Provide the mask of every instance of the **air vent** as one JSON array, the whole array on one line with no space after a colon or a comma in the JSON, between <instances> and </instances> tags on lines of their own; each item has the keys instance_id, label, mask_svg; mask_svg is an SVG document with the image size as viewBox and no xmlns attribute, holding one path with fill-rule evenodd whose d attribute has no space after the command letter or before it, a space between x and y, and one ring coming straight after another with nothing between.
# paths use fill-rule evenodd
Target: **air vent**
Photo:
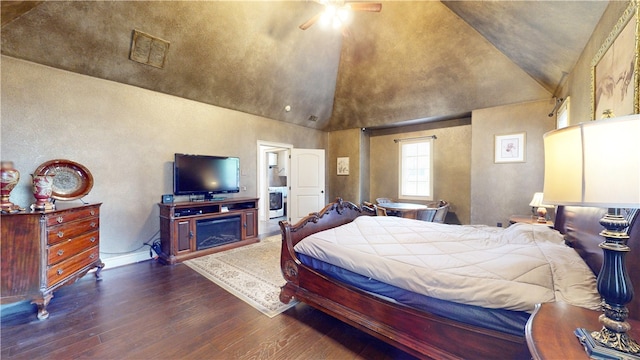
<instances>
[{"instance_id":1,"label":"air vent","mask_svg":"<svg viewBox=\"0 0 640 360\"><path fill-rule=\"evenodd\" d=\"M159 68L163 68L165 63L166 54L168 50L170 43L167 41L136 30L133 30L133 37L131 46L130 59L137 62Z\"/></svg>"},{"instance_id":2,"label":"air vent","mask_svg":"<svg viewBox=\"0 0 640 360\"><path fill-rule=\"evenodd\" d=\"M310 115L308 119L310 121L316 122L318 119L318 117L314 115Z\"/></svg>"}]
</instances>

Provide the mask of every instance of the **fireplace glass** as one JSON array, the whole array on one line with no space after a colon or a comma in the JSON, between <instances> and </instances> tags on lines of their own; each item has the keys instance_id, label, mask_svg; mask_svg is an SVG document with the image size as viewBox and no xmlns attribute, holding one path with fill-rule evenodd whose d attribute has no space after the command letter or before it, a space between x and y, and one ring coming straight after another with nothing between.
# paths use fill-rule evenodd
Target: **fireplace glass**
<instances>
[{"instance_id":1,"label":"fireplace glass","mask_svg":"<svg viewBox=\"0 0 640 360\"><path fill-rule=\"evenodd\" d=\"M200 250L235 242L241 240L241 217L239 216L234 216L222 218L198 220L196 224L196 250Z\"/></svg>"}]
</instances>

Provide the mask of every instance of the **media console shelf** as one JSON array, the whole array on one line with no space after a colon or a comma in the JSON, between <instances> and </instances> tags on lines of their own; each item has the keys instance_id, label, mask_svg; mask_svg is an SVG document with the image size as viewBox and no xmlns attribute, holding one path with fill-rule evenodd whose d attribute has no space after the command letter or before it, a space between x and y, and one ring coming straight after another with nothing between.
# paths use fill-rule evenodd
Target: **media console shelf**
<instances>
[{"instance_id":1,"label":"media console shelf","mask_svg":"<svg viewBox=\"0 0 640 360\"><path fill-rule=\"evenodd\" d=\"M217 252L253 243L258 242L257 198L234 198L225 200L194 202L183 202L167 204L160 203L160 235L162 252L159 256L159 260L166 264L174 264L192 258Z\"/></svg>"}]
</instances>

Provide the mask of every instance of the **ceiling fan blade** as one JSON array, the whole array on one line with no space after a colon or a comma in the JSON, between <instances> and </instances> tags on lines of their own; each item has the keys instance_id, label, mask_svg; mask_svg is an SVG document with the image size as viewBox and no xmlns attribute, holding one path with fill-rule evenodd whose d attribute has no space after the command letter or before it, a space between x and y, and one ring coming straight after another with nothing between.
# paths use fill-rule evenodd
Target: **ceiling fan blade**
<instances>
[{"instance_id":1,"label":"ceiling fan blade","mask_svg":"<svg viewBox=\"0 0 640 360\"><path fill-rule=\"evenodd\" d=\"M301 30L305 30L307 29L317 22L318 20L322 15L322 13L319 13L317 14L308 20L304 23L299 26L299 27Z\"/></svg>"},{"instance_id":2,"label":"ceiling fan blade","mask_svg":"<svg viewBox=\"0 0 640 360\"><path fill-rule=\"evenodd\" d=\"M380 12L382 7L382 3L365 3L353 2L349 2L348 5L353 11L361 11L376 12Z\"/></svg>"}]
</instances>

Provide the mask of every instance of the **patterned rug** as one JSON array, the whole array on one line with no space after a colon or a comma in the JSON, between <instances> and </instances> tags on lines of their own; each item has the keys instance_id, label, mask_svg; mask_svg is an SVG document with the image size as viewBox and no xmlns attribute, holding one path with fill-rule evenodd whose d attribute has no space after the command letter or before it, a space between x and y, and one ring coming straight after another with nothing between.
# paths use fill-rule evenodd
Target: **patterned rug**
<instances>
[{"instance_id":1,"label":"patterned rug","mask_svg":"<svg viewBox=\"0 0 640 360\"><path fill-rule=\"evenodd\" d=\"M284 304L279 301L280 287L285 284L280 268L281 235L276 235L264 239L257 243L185 261L186 265L271 318L294 306L298 302L292 301L288 304Z\"/></svg>"}]
</instances>

